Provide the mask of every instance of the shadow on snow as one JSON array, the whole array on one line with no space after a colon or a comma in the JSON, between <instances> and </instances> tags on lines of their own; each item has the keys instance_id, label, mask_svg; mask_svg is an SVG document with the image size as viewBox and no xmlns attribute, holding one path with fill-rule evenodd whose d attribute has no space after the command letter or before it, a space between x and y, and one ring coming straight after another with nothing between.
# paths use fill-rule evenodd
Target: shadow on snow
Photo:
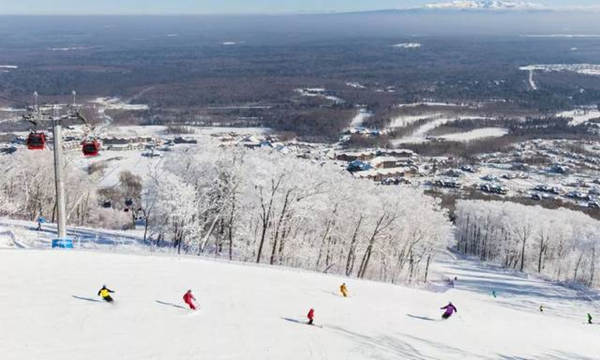
<instances>
[{"instance_id":1,"label":"shadow on snow","mask_svg":"<svg viewBox=\"0 0 600 360\"><path fill-rule=\"evenodd\" d=\"M172 303L162 301L158 300L155 300L155 302L162 305L169 306L181 309L187 309L184 306Z\"/></svg>"},{"instance_id":2,"label":"shadow on snow","mask_svg":"<svg viewBox=\"0 0 600 360\"><path fill-rule=\"evenodd\" d=\"M84 297L73 295L71 296L76 299L81 300L92 302L101 302L101 300L90 298Z\"/></svg>"}]
</instances>

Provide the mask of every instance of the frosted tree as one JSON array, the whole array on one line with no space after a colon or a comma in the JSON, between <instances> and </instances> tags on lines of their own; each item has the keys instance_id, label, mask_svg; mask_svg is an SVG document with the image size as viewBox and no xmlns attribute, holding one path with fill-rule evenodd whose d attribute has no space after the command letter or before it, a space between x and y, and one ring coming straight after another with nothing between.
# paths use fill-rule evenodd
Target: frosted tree
<instances>
[{"instance_id":1,"label":"frosted tree","mask_svg":"<svg viewBox=\"0 0 600 360\"><path fill-rule=\"evenodd\" d=\"M174 152L171 159L165 159L167 177L154 177L151 193L160 194L151 220L152 236L165 239L169 245L184 244L181 250L222 256L224 247L228 247L227 258L246 261L265 262L388 281L400 281L425 278L428 264L435 252L446 246L451 232L447 216L436 201L415 189L404 187L381 187L370 181L356 179L333 164L312 162L268 150L224 149L208 140L193 150ZM173 217L177 212L171 199L176 199L177 206L187 209L181 217L191 229L182 232Z\"/></svg>"},{"instance_id":2,"label":"frosted tree","mask_svg":"<svg viewBox=\"0 0 600 360\"><path fill-rule=\"evenodd\" d=\"M483 260L497 261L507 267L549 275L560 281L576 281L592 287L597 283L597 267L598 247L600 243L600 222L580 212L564 209L547 209L537 206L528 206L507 202L473 200L469 201L463 200L457 203L456 214L457 235L458 239L457 249L467 254L477 255Z\"/></svg>"}]
</instances>

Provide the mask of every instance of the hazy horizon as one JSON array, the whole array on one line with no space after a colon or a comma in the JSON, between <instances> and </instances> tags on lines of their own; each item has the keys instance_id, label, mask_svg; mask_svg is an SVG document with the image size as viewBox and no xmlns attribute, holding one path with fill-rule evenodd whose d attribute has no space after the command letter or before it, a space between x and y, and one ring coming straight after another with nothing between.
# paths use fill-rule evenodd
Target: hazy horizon
<instances>
[{"instance_id":1,"label":"hazy horizon","mask_svg":"<svg viewBox=\"0 0 600 360\"><path fill-rule=\"evenodd\" d=\"M420 8L429 3L447 2L451 0L374 0L367 2L362 1L332 0L327 1L319 0L232 0L225 1L207 0L202 2L191 0L172 0L167 2L160 0L105 0L101 2L87 3L75 0L26 0L20 1L0 0L0 15L242 15L246 14L251 15L301 14L306 13L313 14L343 12L355 12L385 10L402 10ZM576 1L560 0L542 0L531 2L553 9L570 9L594 7L600 8L597 0L580 0Z\"/></svg>"}]
</instances>

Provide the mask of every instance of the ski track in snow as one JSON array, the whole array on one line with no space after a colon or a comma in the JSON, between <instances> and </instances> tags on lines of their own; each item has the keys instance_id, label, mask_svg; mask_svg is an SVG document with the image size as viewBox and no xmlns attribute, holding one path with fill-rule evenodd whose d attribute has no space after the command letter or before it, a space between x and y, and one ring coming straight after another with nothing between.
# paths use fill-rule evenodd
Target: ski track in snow
<instances>
[{"instance_id":1,"label":"ski track in snow","mask_svg":"<svg viewBox=\"0 0 600 360\"><path fill-rule=\"evenodd\" d=\"M44 249L0 249L1 327L0 345L3 360L26 359L186 359L195 358L218 359L444 359L595 359L600 351L600 327L583 324L587 311L600 318L599 293L590 291L579 291L559 286L539 278L464 259L443 258L431 266L432 278L457 278L454 288L439 292L292 269L227 262L195 257L178 257L149 252L138 243L141 255L121 254L130 248L114 247L103 252L79 250L55 251ZM36 237L33 223L3 219L0 223L0 234L10 227L18 237ZM181 296L190 287L198 301L199 313L159 304L155 301L184 306ZM99 287L104 283L115 291L115 305L94 301ZM452 300L459 312L447 321L440 320L440 307ZM284 320L289 318L304 322L306 311L315 307L316 323L320 328ZM351 298L342 298L336 291L342 281L348 284ZM100 240L119 232L99 231ZM34 247L47 248L47 243L31 242ZM542 304L546 309L542 314L536 309ZM497 298L491 296L491 290L496 290ZM74 230L93 233L89 229Z\"/></svg>"},{"instance_id":2,"label":"ski track in snow","mask_svg":"<svg viewBox=\"0 0 600 360\"><path fill-rule=\"evenodd\" d=\"M531 69L529 71L529 76L528 78L529 84L532 90L534 91L538 90L538 87L534 80L534 71L535 70Z\"/></svg>"},{"instance_id":3,"label":"ski track in snow","mask_svg":"<svg viewBox=\"0 0 600 360\"><path fill-rule=\"evenodd\" d=\"M357 113L353 118L350 123L350 127L357 127L362 126L365 120L366 120L374 114L370 113L367 109L359 109Z\"/></svg>"}]
</instances>

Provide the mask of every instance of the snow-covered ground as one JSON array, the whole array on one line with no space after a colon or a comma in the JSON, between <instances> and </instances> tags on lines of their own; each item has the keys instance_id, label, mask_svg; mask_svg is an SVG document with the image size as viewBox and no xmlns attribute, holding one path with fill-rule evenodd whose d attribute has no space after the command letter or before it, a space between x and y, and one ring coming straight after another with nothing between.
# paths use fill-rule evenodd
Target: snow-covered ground
<instances>
[{"instance_id":1,"label":"snow-covered ground","mask_svg":"<svg viewBox=\"0 0 600 360\"><path fill-rule=\"evenodd\" d=\"M529 70L528 81L530 86L532 90L536 91L538 88L537 84L535 83L534 76L534 70L532 69Z\"/></svg>"},{"instance_id":2,"label":"snow-covered ground","mask_svg":"<svg viewBox=\"0 0 600 360\"><path fill-rule=\"evenodd\" d=\"M448 141L453 141L466 142L470 141L484 138L497 137L501 137L505 135L510 131L504 128L493 127L484 128L476 129L465 132L455 133L438 136L436 138L441 138Z\"/></svg>"},{"instance_id":3,"label":"snow-covered ground","mask_svg":"<svg viewBox=\"0 0 600 360\"><path fill-rule=\"evenodd\" d=\"M329 94L327 90L323 88L306 88L302 89L296 89L294 90L302 96L311 97L319 97L328 100L332 101L337 104L341 104L345 102L344 100L336 96Z\"/></svg>"},{"instance_id":4,"label":"snow-covered ground","mask_svg":"<svg viewBox=\"0 0 600 360\"><path fill-rule=\"evenodd\" d=\"M464 105L454 103L432 102L415 102L417 103L412 103L400 104L396 105L396 107L401 108L410 108L422 106L433 107L459 107Z\"/></svg>"},{"instance_id":5,"label":"snow-covered ground","mask_svg":"<svg viewBox=\"0 0 600 360\"><path fill-rule=\"evenodd\" d=\"M67 154L67 159L75 164L76 167L86 170L90 165L101 161L106 167L102 176L98 182L98 187L109 187L119 184L119 176L122 171L129 171L135 175L141 176L145 180L152 170L160 164L161 157L150 157L142 156L142 151L113 151L101 150L98 156L92 157L82 157L79 151Z\"/></svg>"},{"instance_id":6,"label":"snow-covered ground","mask_svg":"<svg viewBox=\"0 0 600 360\"><path fill-rule=\"evenodd\" d=\"M80 46L74 46L72 47L54 47L47 49L50 51L70 51L85 50L90 49L90 47Z\"/></svg>"},{"instance_id":7,"label":"snow-covered ground","mask_svg":"<svg viewBox=\"0 0 600 360\"><path fill-rule=\"evenodd\" d=\"M364 89L367 88L363 85L357 82L346 82L346 86L357 89Z\"/></svg>"},{"instance_id":8,"label":"snow-covered ground","mask_svg":"<svg viewBox=\"0 0 600 360\"><path fill-rule=\"evenodd\" d=\"M118 110L135 111L139 111L148 110L149 106L145 104L129 104L116 97L98 97L90 102L96 104L102 108L108 110Z\"/></svg>"},{"instance_id":9,"label":"snow-covered ground","mask_svg":"<svg viewBox=\"0 0 600 360\"><path fill-rule=\"evenodd\" d=\"M441 117L444 115L441 113L423 113L425 114L413 115L402 115L392 118L388 128L394 128L405 127L422 120L436 119Z\"/></svg>"},{"instance_id":10,"label":"snow-covered ground","mask_svg":"<svg viewBox=\"0 0 600 360\"><path fill-rule=\"evenodd\" d=\"M584 109L577 109L569 111L560 112L555 115L557 117L570 118L569 125L574 126L580 125L586 123L591 120L600 118L600 110L596 108L586 108Z\"/></svg>"},{"instance_id":11,"label":"snow-covered ground","mask_svg":"<svg viewBox=\"0 0 600 360\"><path fill-rule=\"evenodd\" d=\"M374 115L366 109L362 108L358 110L356 114L351 121L350 126L353 127L357 127L362 126L365 120Z\"/></svg>"},{"instance_id":12,"label":"snow-covered ground","mask_svg":"<svg viewBox=\"0 0 600 360\"><path fill-rule=\"evenodd\" d=\"M533 71L556 72L567 71L574 72L585 75L600 75L600 64L538 64L534 65L523 66L518 68L523 71Z\"/></svg>"},{"instance_id":13,"label":"snow-covered ground","mask_svg":"<svg viewBox=\"0 0 600 360\"><path fill-rule=\"evenodd\" d=\"M431 131L438 127L454 122L464 120L473 120L482 119L482 117L472 116L458 116L454 117L438 116L440 117L429 118L425 118L431 121L429 121L419 127L409 135L399 139L395 139L391 142L394 146L409 143L421 143L427 141L427 134ZM486 132L476 131L471 131L471 136L481 136ZM504 134L500 135L503 136Z\"/></svg>"},{"instance_id":14,"label":"snow-covered ground","mask_svg":"<svg viewBox=\"0 0 600 360\"><path fill-rule=\"evenodd\" d=\"M423 45L421 43L411 42L409 43L401 43L393 45L393 47L399 48L410 49L414 49L419 48Z\"/></svg>"},{"instance_id":15,"label":"snow-covered ground","mask_svg":"<svg viewBox=\"0 0 600 360\"><path fill-rule=\"evenodd\" d=\"M447 256L432 266L434 279L457 276L454 289L439 281L424 290L277 267L259 266L192 257L178 257L148 252L136 255L119 254L121 247L113 246L112 251L16 249L0 250L0 330L0 345L3 359L191 359L456 359L598 359L600 326L584 324L587 311L600 318L597 293L564 288L543 280ZM184 308L181 297L187 289L192 289L198 299L199 311L192 312ZM96 294L103 283L115 291L116 304L100 303ZM439 307L452 300L459 312L446 322L441 320ZM315 308L317 327L304 326L305 315L310 307ZM350 298L337 295L342 281L348 284ZM545 312L537 311L542 304Z\"/></svg>"}]
</instances>

